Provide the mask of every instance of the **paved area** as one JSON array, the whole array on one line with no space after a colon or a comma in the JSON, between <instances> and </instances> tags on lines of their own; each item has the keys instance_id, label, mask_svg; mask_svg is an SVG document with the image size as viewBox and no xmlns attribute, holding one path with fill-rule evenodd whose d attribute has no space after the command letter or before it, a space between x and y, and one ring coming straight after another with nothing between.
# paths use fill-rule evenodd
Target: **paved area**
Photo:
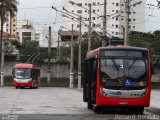
<instances>
[{"instance_id":1,"label":"paved area","mask_svg":"<svg viewBox=\"0 0 160 120\"><path fill-rule=\"evenodd\" d=\"M88 110L86 107L86 103L83 102L82 98L82 92L75 90L67 88L58 88L42 87L38 89L16 89L12 87L2 87L4 88L0 88L0 113L9 113L9 112L17 114L22 114L20 113L27 114L84 114L82 113L88 114L92 114L93 112Z\"/></svg>"},{"instance_id":2,"label":"paved area","mask_svg":"<svg viewBox=\"0 0 160 120\"><path fill-rule=\"evenodd\" d=\"M160 89L153 89L151 92L151 97L150 101L151 99L150 106L149 108L145 108L146 110L152 112L152 113L156 113L156 114L160 115Z\"/></svg>"},{"instance_id":3,"label":"paved area","mask_svg":"<svg viewBox=\"0 0 160 120\"><path fill-rule=\"evenodd\" d=\"M116 119L116 114L118 113L112 113L100 115L97 114L91 110L88 110L87 107L86 103L83 102L83 96L82 91L74 90L76 89L49 87L42 87L38 89L16 89L13 87L4 87L0 88L0 115L1 113L0 120L4 116L6 115L4 114L18 115L19 120L23 119L25 120L29 120L33 118L35 119L33 120L47 120L52 119L59 120L63 118L64 119L69 120L80 119L88 120L96 118L96 120L101 120L106 118L110 120L115 119ZM160 119L160 90L152 90L151 101L151 107L145 109L144 115L157 115L158 119ZM135 116L130 116L133 117Z\"/></svg>"}]
</instances>

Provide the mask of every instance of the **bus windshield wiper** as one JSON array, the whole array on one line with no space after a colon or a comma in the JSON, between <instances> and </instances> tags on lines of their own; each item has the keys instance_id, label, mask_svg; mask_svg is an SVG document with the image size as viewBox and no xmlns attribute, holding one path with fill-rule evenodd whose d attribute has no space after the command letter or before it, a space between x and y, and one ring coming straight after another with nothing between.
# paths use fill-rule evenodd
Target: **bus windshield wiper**
<instances>
[{"instance_id":1,"label":"bus windshield wiper","mask_svg":"<svg viewBox=\"0 0 160 120\"><path fill-rule=\"evenodd\" d=\"M128 70L130 70L136 62L138 60L134 60L130 66L129 65Z\"/></svg>"},{"instance_id":2,"label":"bus windshield wiper","mask_svg":"<svg viewBox=\"0 0 160 120\"><path fill-rule=\"evenodd\" d=\"M116 63L114 59L111 59L114 64L115 67L118 72L119 70L119 68Z\"/></svg>"}]
</instances>

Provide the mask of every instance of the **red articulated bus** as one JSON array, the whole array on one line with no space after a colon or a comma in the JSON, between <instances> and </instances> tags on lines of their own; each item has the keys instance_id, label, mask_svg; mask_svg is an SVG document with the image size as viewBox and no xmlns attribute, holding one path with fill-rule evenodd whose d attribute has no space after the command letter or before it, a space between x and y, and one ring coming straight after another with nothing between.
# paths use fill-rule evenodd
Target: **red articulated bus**
<instances>
[{"instance_id":1,"label":"red articulated bus","mask_svg":"<svg viewBox=\"0 0 160 120\"><path fill-rule=\"evenodd\" d=\"M34 88L38 88L40 83L40 71L37 67L36 65L25 63L18 63L20 64L16 64L14 67L13 72L14 79L13 77L13 86L17 87L15 88L17 89L19 87L27 87Z\"/></svg>"},{"instance_id":2,"label":"red articulated bus","mask_svg":"<svg viewBox=\"0 0 160 120\"><path fill-rule=\"evenodd\" d=\"M125 46L119 45L121 46L115 46L101 47L95 50L91 51L87 53L84 68L85 68L84 72L83 93L83 99L85 103L86 101L88 105L88 109L93 109L96 111L94 112L98 112L103 108L114 108L116 107L131 111L132 111L133 114L135 111L139 114L143 114L144 108L145 107L149 107L150 103L151 81L151 70L150 57L149 50L145 48L133 47Z\"/></svg>"}]
</instances>

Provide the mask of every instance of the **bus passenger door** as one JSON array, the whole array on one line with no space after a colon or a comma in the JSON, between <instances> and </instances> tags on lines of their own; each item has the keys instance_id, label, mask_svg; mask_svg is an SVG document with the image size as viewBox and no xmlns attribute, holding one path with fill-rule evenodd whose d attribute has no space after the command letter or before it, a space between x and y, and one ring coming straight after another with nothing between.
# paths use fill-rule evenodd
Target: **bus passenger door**
<instances>
[{"instance_id":1,"label":"bus passenger door","mask_svg":"<svg viewBox=\"0 0 160 120\"><path fill-rule=\"evenodd\" d=\"M96 98L96 84L97 68L97 61L94 57L93 59L86 60L85 62L84 69L85 69L84 71L84 75L83 90L83 100L86 102L88 102L88 108L90 109L93 103L94 105L96 101L95 102Z\"/></svg>"}]
</instances>

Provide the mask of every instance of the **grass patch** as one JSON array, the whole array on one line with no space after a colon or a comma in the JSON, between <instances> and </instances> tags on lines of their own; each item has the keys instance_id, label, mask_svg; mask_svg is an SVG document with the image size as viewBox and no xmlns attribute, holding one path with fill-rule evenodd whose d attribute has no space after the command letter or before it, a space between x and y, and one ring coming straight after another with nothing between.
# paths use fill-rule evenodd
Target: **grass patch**
<instances>
[{"instance_id":1,"label":"grass patch","mask_svg":"<svg viewBox=\"0 0 160 120\"><path fill-rule=\"evenodd\" d=\"M45 87L69 87L69 79L67 78L52 78L51 82L49 83L47 83L47 78L41 78L40 86Z\"/></svg>"},{"instance_id":2,"label":"grass patch","mask_svg":"<svg viewBox=\"0 0 160 120\"><path fill-rule=\"evenodd\" d=\"M153 82L151 83L152 89L159 89L160 87L160 82Z\"/></svg>"},{"instance_id":3,"label":"grass patch","mask_svg":"<svg viewBox=\"0 0 160 120\"><path fill-rule=\"evenodd\" d=\"M51 82L49 83L47 83L47 78L41 78L40 85L42 87L69 87L69 79L67 78L52 78ZM5 76L4 79L4 86L12 86L13 78L12 76Z\"/></svg>"},{"instance_id":4,"label":"grass patch","mask_svg":"<svg viewBox=\"0 0 160 120\"><path fill-rule=\"evenodd\" d=\"M4 76L4 86L12 86L13 78L13 76Z\"/></svg>"}]
</instances>

